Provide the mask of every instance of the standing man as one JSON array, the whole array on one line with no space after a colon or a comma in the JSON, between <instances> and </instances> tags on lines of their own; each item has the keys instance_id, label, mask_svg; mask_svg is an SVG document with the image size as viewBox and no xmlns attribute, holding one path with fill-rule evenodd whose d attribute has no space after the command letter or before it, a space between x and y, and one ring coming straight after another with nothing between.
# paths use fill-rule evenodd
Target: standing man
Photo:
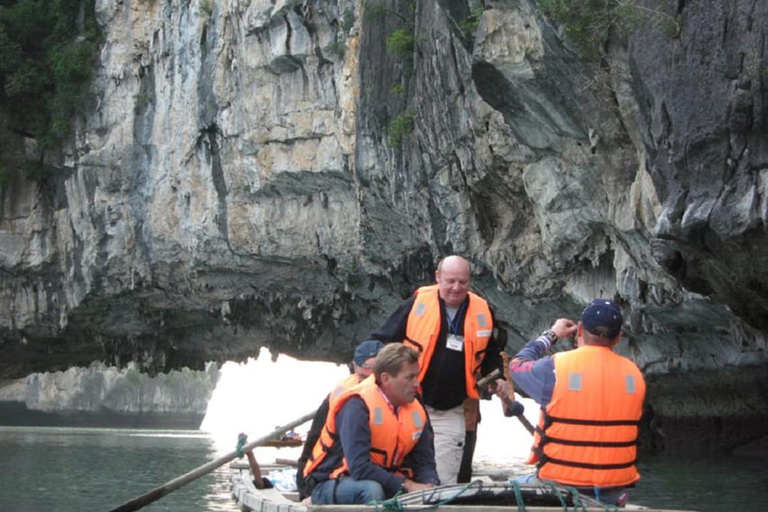
<instances>
[{"instance_id":1,"label":"standing man","mask_svg":"<svg viewBox=\"0 0 768 512\"><path fill-rule=\"evenodd\" d=\"M398 308L371 337L386 342L402 342L418 351L420 366L419 379L425 404L435 433L435 454L438 473L442 484L456 483L462 458L466 432L463 403L467 398L480 399L476 384L478 377L503 367L500 353L505 347L497 347L493 336L494 322L492 312L487 302L479 296L469 291L471 274L469 262L463 258L455 255L446 257L438 265L435 276L437 284L419 288L412 297L404 301ZM495 393L502 398L506 392L506 382L498 378Z\"/></svg>"},{"instance_id":2,"label":"standing man","mask_svg":"<svg viewBox=\"0 0 768 512\"><path fill-rule=\"evenodd\" d=\"M425 409L417 400L419 366L417 353L406 345L393 344L382 349L375 360L373 375L333 400L327 419L310 460L305 467L306 481L311 493L311 505L336 504L362 504L391 497L399 491L410 492L430 488L439 482L435 468L432 432Z\"/></svg>"},{"instance_id":3,"label":"standing man","mask_svg":"<svg viewBox=\"0 0 768 512\"><path fill-rule=\"evenodd\" d=\"M626 488L641 478L636 467L636 445L645 391L645 383L641 372L632 361L613 352L613 348L620 339L623 318L621 310L614 302L604 299L596 299L586 307L578 324L566 319L559 319L538 338L527 343L509 365L515 385L542 406L529 463L537 465L537 472L524 480L531 481L537 478L576 487L583 494L591 496L605 504L623 506L627 499ZM577 333L577 349L548 356L544 355L559 339L568 337Z\"/></svg>"},{"instance_id":4,"label":"standing man","mask_svg":"<svg viewBox=\"0 0 768 512\"><path fill-rule=\"evenodd\" d=\"M307 462L311 458L313 449L320 436L321 430L327 419L328 412L332 401L337 399L342 393L357 385L372 374L376 356L383 347L383 342L376 340L367 340L359 344L355 349L351 367L352 373L337 384L333 391L323 400L314 417L306 438L301 455L298 461L296 481L301 500L308 497L303 470Z\"/></svg>"}]
</instances>

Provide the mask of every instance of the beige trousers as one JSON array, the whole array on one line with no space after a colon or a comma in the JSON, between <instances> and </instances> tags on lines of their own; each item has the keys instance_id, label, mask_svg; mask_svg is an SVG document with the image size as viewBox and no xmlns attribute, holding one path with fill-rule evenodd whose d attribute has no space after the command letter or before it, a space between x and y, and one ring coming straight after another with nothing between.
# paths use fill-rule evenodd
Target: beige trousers
<instances>
[{"instance_id":1,"label":"beige trousers","mask_svg":"<svg viewBox=\"0 0 768 512\"><path fill-rule=\"evenodd\" d=\"M463 404L454 408L444 411L436 410L429 406L425 406L434 432L434 440L436 467L441 484L456 484L462 458L465 439L465 420Z\"/></svg>"}]
</instances>

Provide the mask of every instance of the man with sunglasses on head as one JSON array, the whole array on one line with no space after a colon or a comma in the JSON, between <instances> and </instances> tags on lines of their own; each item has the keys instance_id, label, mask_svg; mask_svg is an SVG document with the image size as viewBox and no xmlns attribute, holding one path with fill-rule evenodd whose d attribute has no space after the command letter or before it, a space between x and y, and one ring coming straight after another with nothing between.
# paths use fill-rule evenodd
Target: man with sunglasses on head
<instances>
[{"instance_id":1,"label":"man with sunglasses on head","mask_svg":"<svg viewBox=\"0 0 768 512\"><path fill-rule=\"evenodd\" d=\"M636 467L636 445L645 392L645 382L642 374L633 361L612 351L620 340L623 316L618 304L606 299L596 299L585 308L578 324L566 318L558 319L551 328L536 339L528 342L510 363L510 371L515 385L541 406L540 418L528 463L538 466L535 474L519 478L518 482L552 481L577 488L579 492L608 505L623 506L627 499L627 487L633 486L640 477ZM558 341L576 334L576 349L545 355Z\"/></svg>"},{"instance_id":2,"label":"man with sunglasses on head","mask_svg":"<svg viewBox=\"0 0 768 512\"><path fill-rule=\"evenodd\" d=\"M313 449L320 436L321 430L326 421L329 409L333 401L337 399L343 392L355 386L372 374L376 356L383 347L383 343L377 340L366 340L358 345L355 349L353 358L350 364L350 375L338 383L334 389L322 402L315 415L303 447L302 453L298 461L297 474L296 478L298 491L301 499L307 498L308 494L303 472L307 461L311 457Z\"/></svg>"},{"instance_id":3,"label":"man with sunglasses on head","mask_svg":"<svg viewBox=\"0 0 768 512\"><path fill-rule=\"evenodd\" d=\"M418 355L413 349L401 344L390 344L377 354L372 375L333 399L319 439L304 469L307 489L311 494L309 505L348 504L365 504L390 498L399 492L407 493L431 488L439 482L435 466L432 432L426 411L417 399L419 366Z\"/></svg>"}]
</instances>

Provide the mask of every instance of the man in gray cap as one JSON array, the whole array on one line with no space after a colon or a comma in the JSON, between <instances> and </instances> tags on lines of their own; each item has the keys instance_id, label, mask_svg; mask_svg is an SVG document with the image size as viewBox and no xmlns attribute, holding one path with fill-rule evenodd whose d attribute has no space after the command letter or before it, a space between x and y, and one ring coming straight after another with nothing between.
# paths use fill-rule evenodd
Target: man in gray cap
<instances>
[{"instance_id":1,"label":"man in gray cap","mask_svg":"<svg viewBox=\"0 0 768 512\"><path fill-rule=\"evenodd\" d=\"M636 445L645 392L645 383L641 372L631 360L613 352L613 347L620 341L623 316L620 307L611 300L597 298L585 308L578 324L566 318L559 319L537 339L528 342L510 364L510 371L517 389L526 393L542 407L531 453L527 463L537 465L537 473L517 480L527 482L537 479L552 481L577 488L580 492L606 504L624 506L627 498L626 488L633 486L640 477L636 467ZM548 356L544 354L560 339L567 338L576 333L577 348Z\"/></svg>"},{"instance_id":2,"label":"man in gray cap","mask_svg":"<svg viewBox=\"0 0 768 512\"><path fill-rule=\"evenodd\" d=\"M336 385L334 389L324 400L317 411L309 431L300 457L298 461L297 485L301 499L308 495L304 479L303 470L312 453L315 444L319 438L321 430L326 421L331 402L346 390L358 384L371 375L376 356L383 347L383 342L376 340L366 340L357 345L350 366L351 374Z\"/></svg>"}]
</instances>

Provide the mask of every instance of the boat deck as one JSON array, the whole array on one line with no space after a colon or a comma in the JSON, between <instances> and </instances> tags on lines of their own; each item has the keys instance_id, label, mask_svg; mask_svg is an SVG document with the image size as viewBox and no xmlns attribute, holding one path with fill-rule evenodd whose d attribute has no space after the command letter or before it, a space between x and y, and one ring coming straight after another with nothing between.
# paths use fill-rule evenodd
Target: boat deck
<instances>
[{"instance_id":1,"label":"boat deck","mask_svg":"<svg viewBox=\"0 0 768 512\"><path fill-rule=\"evenodd\" d=\"M550 512L566 510L578 510L584 512L604 512L615 508L604 506L588 498L580 497L581 503L574 503L573 497L565 487L554 490L549 486L525 484L515 486L507 482L492 481L488 476L482 476L471 483L441 486L432 489L399 495L397 510L414 510L436 509L447 512L508 512L520 510L531 512ZM232 471L232 492L234 498L243 510L259 512L336 512L369 511L385 508L366 505L338 505L306 506L299 502L297 493L283 493L274 489L258 489L254 486L247 464L233 463L230 467ZM629 504L621 510L653 512L682 512ZM283 466L263 465L261 470L265 473ZM518 507L516 496L520 496L525 503L525 507Z\"/></svg>"}]
</instances>

